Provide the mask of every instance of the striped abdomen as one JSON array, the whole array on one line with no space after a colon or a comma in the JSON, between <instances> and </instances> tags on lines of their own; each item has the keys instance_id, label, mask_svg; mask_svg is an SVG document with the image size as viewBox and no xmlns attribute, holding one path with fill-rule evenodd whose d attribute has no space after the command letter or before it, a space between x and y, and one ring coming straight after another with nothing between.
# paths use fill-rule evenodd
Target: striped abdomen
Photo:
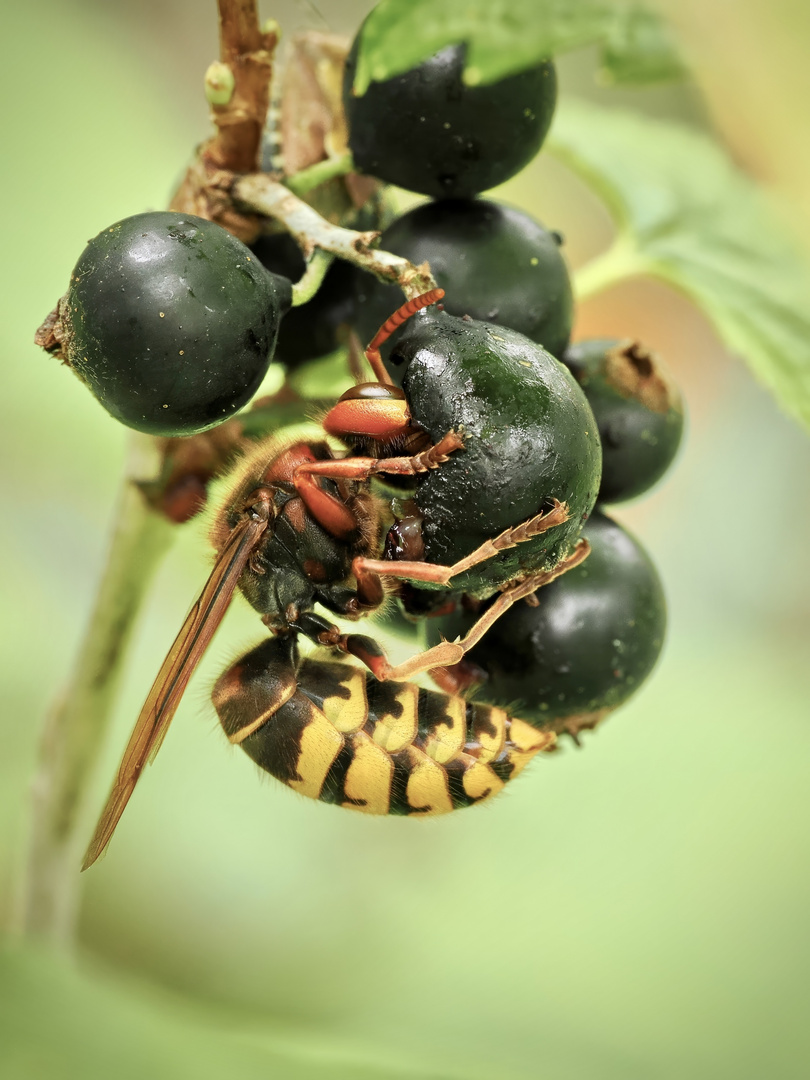
<instances>
[{"instance_id":1,"label":"striped abdomen","mask_svg":"<svg viewBox=\"0 0 810 1080\"><path fill-rule=\"evenodd\" d=\"M349 664L306 659L293 666L279 656L279 641L269 641L255 649L225 673L214 687L214 703L226 733L262 768L304 795L373 814L438 815L494 796L539 751L553 748L555 737L509 715L504 710L417 687L409 683L379 683L371 674Z\"/></svg>"}]
</instances>

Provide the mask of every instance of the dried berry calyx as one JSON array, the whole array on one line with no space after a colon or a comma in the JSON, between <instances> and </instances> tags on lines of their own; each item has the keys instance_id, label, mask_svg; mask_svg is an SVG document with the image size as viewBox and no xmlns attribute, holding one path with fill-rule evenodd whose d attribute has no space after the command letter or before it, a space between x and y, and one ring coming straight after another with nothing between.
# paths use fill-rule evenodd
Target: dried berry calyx
<instances>
[{"instance_id":1,"label":"dried berry calyx","mask_svg":"<svg viewBox=\"0 0 810 1080\"><path fill-rule=\"evenodd\" d=\"M106 229L89 242L74 269L66 296L60 304L62 355L111 415L126 425L151 434L169 436L197 433L225 420L254 396L271 360L282 315L288 310L291 298L291 282L267 272L247 247L220 226L201 218L174 212L152 212L127 218Z\"/></svg>"},{"instance_id":2,"label":"dried berry calyx","mask_svg":"<svg viewBox=\"0 0 810 1080\"><path fill-rule=\"evenodd\" d=\"M596 339L579 342L570 346L562 358L580 384L594 411L603 448L603 473L599 496L600 502L615 503L637 497L651 488L670 468L681 442L684 425L684 404L679 390L672 377L657 355L637 341Z\"/></svg>"}]
</instances>

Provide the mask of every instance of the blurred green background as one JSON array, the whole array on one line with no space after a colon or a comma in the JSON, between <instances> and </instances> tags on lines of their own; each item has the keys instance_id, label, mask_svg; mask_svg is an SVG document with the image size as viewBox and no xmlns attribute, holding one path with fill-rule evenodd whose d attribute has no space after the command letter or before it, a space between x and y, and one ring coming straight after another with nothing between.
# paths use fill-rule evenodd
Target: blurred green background
<instances>
[{"instance_id":1,"label":"blurred green background","mask_svg":"<svg viewBox=\"0 0 810 1080\"><path fill-rule=\"evenodd\" d=\"M652 496L616 514L640 535L659 565L670 600L670 635L661 666L639 695L585 745L535 765L493 806L426 822L365 818L306 800L257 773L220 735L207 692L224 664L261 636L246 604L235 605L180 710L157 764L145 777L105 861L86 876L77 967L11 941L0 962L0 1072L7 1077L342 1077L755 1078L808 1076L810 678L810 443L719 344L700 314L663 286L637 281L583 306L576 334L636 335L663 353L684 386L691 415L688 444L671 478ZM200 77L216 52L215 4L196 0L40 0L4 10L4 258L0 267L2 386L3 723L0 727L0 915L10 916L26 833L26 801L43 711L68 676L99 573L126 436L73 378L31 344L33 331L61 293L85 240L121 216L164 205L191 149L209 130ZM796 0L674 0L665 4L695 65L698 85L621 93L595 87L589 52L561 62L561 89L718 129L742 165L776 190L793 233L810 237L806 134L808 11ZM99 806L147 687L207 569L206 535L199 521L185 528L150 597L93 798ZM611 231L603 210L559 165L542 156L498 194L563 231L574 267L605 247ZM298 26L353 32L367 3L285 3L263 6L290 33Z\"/></svg>"}]
</instances>

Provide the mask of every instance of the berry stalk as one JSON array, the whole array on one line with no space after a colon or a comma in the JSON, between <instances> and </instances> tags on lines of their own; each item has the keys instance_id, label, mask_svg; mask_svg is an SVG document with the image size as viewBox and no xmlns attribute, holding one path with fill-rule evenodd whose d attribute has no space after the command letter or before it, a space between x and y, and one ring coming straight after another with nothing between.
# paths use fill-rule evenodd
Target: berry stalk
<instances>
[{"instance_id":1,"label":"berry stalk","mask_svg":"<svg viewBox=\"0 0 810 1080\"><path fill-rule=\"evenodd\" d=\"M307 264L304 274L299 281L292 286L292 306L296 307L305 304L313 298L322 284L325 276L335 258L332 254L321 249L316 249Z\"/></svg>"},{"instance_id":2,"label":"berry stalk","mask_svg":"<svg viewBox=\"0 0 810 1080\"><path fill-rule=\"evenodd\" d=\"M648 260L638 251L630 238L619 234L608 249L587 263L574 274L572 282L576 301L580 303L602 292L627 279L648 274L650 269Z\"/></svg>"},{"instance_id":3,"label":"berry stalk","mask_svg":"<svg viewBox=\"0 0 810 1080\"><path fill-rule=\"evenodd\" d=\"M350 174L354 171L354 163L352 153L348 152L337 157L330 157L301 170L286 178L285 182L289 189L299 196L303 195L332 179Z\"/></svg>"},{"instance_id":4,"label":"berry stalk","mask_svg":"<svg viewBox=\"0 0 810 1080\"><path fill-rule=\"evenodd\" d=\"M293 193L287 186L262 173L254 173L236 179L230 191L235 202L254 213L278 220L295 238L305 255L317 248L329 252L373 274L382 281L399 284L408 299L414 298L437 287L427 264L415 266L405 258L371 247L379 234L375 232L359 232L333 224L320 215L313 207Z\"/></svg>"}]
</instances>

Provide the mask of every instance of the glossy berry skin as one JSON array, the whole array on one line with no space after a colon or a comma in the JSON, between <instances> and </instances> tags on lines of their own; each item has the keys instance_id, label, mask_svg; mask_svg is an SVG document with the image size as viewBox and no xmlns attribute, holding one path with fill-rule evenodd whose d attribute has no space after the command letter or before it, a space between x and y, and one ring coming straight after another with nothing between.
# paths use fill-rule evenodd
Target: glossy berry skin
<instances>
[{"instance_id":1,"label":"glossy berry skin","mask_svg":"<svg viewBox=\"0 0 810 1080\"><path fill-rule=\"evenodd\" d=\"M126 425L157 436L186 435L205 430L227 419L253 397L271 361L281 317L291 303L290 281L269 274L245 245L219 226L201 218L173 212L154 212L132 216L105 230L88 243L73 272L63 307L66 359L110 414Z\"/></svg>"},{"instance_id":2,"label":"glossy berry skin","mask_svg":"<svg viewBox=\"0 0 810 1080\"><path fill-rule=\"evenodd\" d=\"M412 70L382 82L372 82L362 97L352 93L362 28L347 58L342 96L349 128L349 143L358 170L398 186L436 198L472 196L496 186L519 172L538 152L548 131L556 103L557 85L554 64L546 61L490 85L468 86L463 81L465 45L446 47Z\"/></svg>"},{"instance_id":3,"label":"glossy berry skin","mask_svg":"<svg viewBox=\"0 0 810 1080\"><path fill-rule=\"evenodd\" d=\"M420 477L413 501L420 516L424 561L450 566L486 540L529 519L556 499L569 505L567 521L507 550L453 580L452 589L478 596L490 596L501 585L530 572L552 568L571 552L595 501L600 479L601 453L593 415L582 392L566 368L543 349L515 331L439 312L413 317L408 333L391 356L392 366L401 370L402 386L414 420L437 442L450 429L463 434L464 449L451 454L447 462Z\"/></svg>"},{"instance_id":4,"label":"glossy berry skin","mask_svg":"<svg viewBox=\"0 0 810 1080\"><path fill-rule=\"evenodd\" d=\"M615 503L634 498L646 492L663 476L673 462L681 442L684 425L684 405L679 391L670 374L656 355L636 341L598 340L581 341L569 347L562 358L577 379L590 403L597 421L603 452L603 471L599 497L600 502Z\"/></svg>"},{"instance_id":5,"label":"glossy berry skin","mask_svg":"<svg viewBox=\"0 0 810 1080\"><path fill-rule=\"evenodd\" d=\"M321 358L335 351L341 345L340 330L344 325L348 328L355 310L355 274L353 268L343 260L336 259L329 268L318 291L310 301L290 310L281 322L274 358L291 371L310 360ZM305 261L298 245L289 233L265 235L251 248L267 270L297 282L304 273Z\"/></svg>"},{"instance_id":6,"label":"glossy berry skin","mask_svg":"<svg viewBox=\"0 0 810 1080\"><path fill-rule=\"evenodd\" d=\"M476 700L503 705L507 704L530 722L544 729L572 733L595 726L605 715L625 702L649 676L661 652L666 626L666 604L659 576L647 553L629 532L599 511L595 511L582 532L593 548L586 561L538 591L536 608L520 601L501 617L459 666L466 685L478 685ZM441 634L451 640L474 622L476 615L461 609L451 616L427 621L429 639L436 642Z\"/></svg>"},{"instance_id":7,"label":"glossy berry skin","mask_svg":"<svg viewBox=\"0 0 810 1080\"><path fill-rule=\"evenodd\" d=\"M573 295L568 271L560 250L561 239L520 210L485 200L448 200L420 205L393 222L382 234L380 246L417 264L427 261L439 286L445 289L444 309L457 316L466 316L515 329L559 358L568 343L573 319ZM368 340L398 302L398 287L384 284L370 274L357 275L358 304L357 325L361 340ZM392 346L383 346L382 353L386 358Z\"/></svg>"}]
</instances>

